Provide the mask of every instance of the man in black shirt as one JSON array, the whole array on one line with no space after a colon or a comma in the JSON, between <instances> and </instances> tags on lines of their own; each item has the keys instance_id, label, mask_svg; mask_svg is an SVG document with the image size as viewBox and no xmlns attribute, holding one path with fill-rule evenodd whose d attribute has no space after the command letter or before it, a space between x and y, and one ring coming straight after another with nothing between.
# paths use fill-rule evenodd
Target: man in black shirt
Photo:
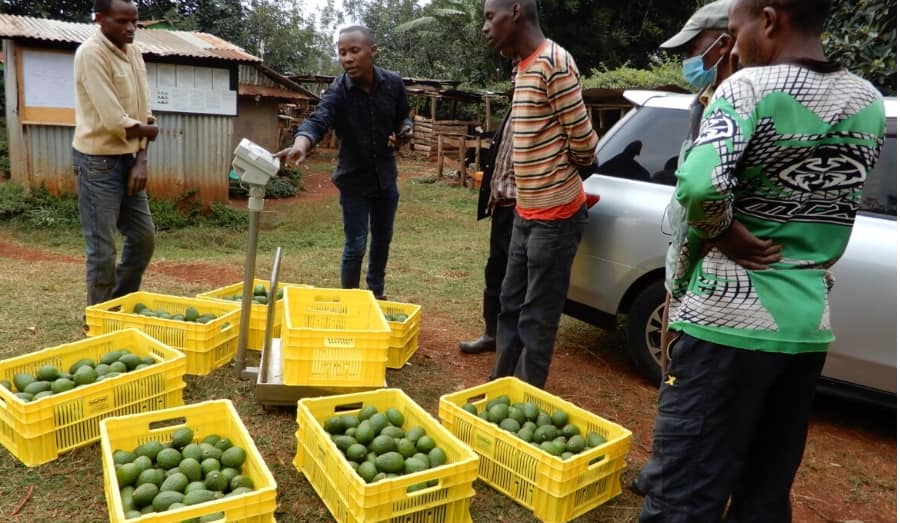
<instances>
[{"instance_id":1,"label":"man in black shirt","mask_svg":"<svg viewBox=\"0 0 900 523\"><path fill-rule=\"evenodd\" d=\"M369 229L372 235L366 283L378 299L384 299L384 285L385 271L399 197L395 151L411 137L412 124L409 118L410 109L402 77L373 65L377 50L371 30L363 26L351 26L340 30L338 45L339 60L345 72L334 81L322 97L314 113L299 126L293 146L276 154L288 165L301 163L315 144L332 128L340 139L337 167L331 179L340 192L345 239L341 271L342 288L359 288L362 264Z\"/></svg>"}]
</instances>

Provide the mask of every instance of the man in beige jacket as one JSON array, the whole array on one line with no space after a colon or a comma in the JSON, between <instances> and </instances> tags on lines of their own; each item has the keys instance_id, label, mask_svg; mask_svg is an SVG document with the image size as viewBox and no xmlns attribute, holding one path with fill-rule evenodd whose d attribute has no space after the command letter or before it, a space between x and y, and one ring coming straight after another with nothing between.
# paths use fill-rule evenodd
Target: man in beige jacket
<instances>
[{"instance_id":1,"label":"man in beige jacket","mask_svg":"<svg viewBox=\"0 0 900 523\"><path fill-rule=\"evenodd\" d=\"M147 178L147 146L157 135L159 130L149 108L149 92L145 65L140 52L133 44L137 19L137 8L132 0L95 0L94 9L99 30L79 47L75 56L75 134L73 142L73 160L77 183L81 224L86 244L86 277L88 306L138 290L154 249L154 227L145 190ZM116 264L116 231L124 236L121 260Z\"/></svg>"}]
</instances>

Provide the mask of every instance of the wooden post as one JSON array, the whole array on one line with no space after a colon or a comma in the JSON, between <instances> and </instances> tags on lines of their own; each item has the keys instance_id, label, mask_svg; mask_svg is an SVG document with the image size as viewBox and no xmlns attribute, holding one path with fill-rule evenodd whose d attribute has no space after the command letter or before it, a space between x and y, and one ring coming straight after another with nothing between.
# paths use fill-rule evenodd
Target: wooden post
<instances>
[{"instance_id":1,"label":"wooden post","mask_svg":"<svg viewBox=\"0 0 900 523\"><path fill-rule=\"evenodd\" d=\"M438 164L437 169L437 177L441 179L443 172L443 136L437 133L437 160Z\"/></svg>"},{"instance_id":2,"label":"wooden post","mask_svg":"<svg viewBox=\"0 0 900 523\"><path fill-rule=\"evenodd\" d=\"M485 100L486 117L485 124L485 131L490 132L492 131L491 104L491 97L486 95Z\"/></svg>"},{"instance_id":3,"label":"wooden post","mask_svg":"<svg viewBox=\"0 0 900 523\"><path fill-rule=\"evenodd\" d=\"M31 185L30 181L31 175L29 165L27 149L22 125L19 119L20 109L18 87L21 83L18 78L23 74L19 69L20 62L17 56L16 44L11 40L3 40L3 50L5 58L4 68L6 112L5 110L8 140L8 151L10 163L10 172L11 180L18 183L30 192Z\"/></svg>"},{"instance_id":4,"label":"wooden post","mask_svg":"<svg viewBox=\"0 0 900 523\"><path fill-rule=\"evenodd\" d=\"M467 171L465 163L465 135L464 135L457 138L458 142L458 149L457 147L458 156L460 179L460 183L462 187L466 187L466 177Z\"/></svg>"},{"instance_id":5,"label":"wooden post","mask_svg":"<svg viewBox=\"0 0 900 523\"><path fill-rule=\"evenodd\" d=\"M440 136L437 133L436 119L437 113L437 99L435 93L429 93L430 103L431 130L431 136L433 140L435 136ZM441 157L440 152L441 154L440 147L438 153L439 162ZM440 145L440 142L437 143Z\"/></svg>"},{"instance_id":6,"label":"wooden post","mask_svg":"<svg viewBox=\"0 0 900 523\"><path fill-rule=\"evenodd\" d=\"M480 150L481 152L481 142L482 138L480 134L477 134L475 141L475 162L476 168L475 166L476 171L481 169L480 157L481 155Z\"/></svg>"}]
</instances>

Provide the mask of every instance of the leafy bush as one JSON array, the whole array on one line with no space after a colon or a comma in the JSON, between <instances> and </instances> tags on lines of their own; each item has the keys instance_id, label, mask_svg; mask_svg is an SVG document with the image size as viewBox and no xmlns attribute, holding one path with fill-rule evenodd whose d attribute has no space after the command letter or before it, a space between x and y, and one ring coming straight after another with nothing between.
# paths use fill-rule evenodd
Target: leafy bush
<instances>
[{"instance_id":1,"label":"leafy bush","mask_svg":"<svg viewBox=\"0 0 900 523\"><path fill-rule=\"evenodd\" d=\"M184 228L192 223L191 215L180 210L176 202L171 200L159 200L150 198L149 202L153 221L158 231L164 231Z\"/></svg>"},{"instance_id":2,"label":"leafy bush","mask_svg":"<svg viewBox=\"0 0 900 523\"><path fill-rule=\"evenodd\" d=\"M824 42L828 55L853 72L862 76L870 81L886 95L897 95L897 0L856 0L850 1L834 2L831 15L827 25Z\"/></svg>"},{"instance_id":3,"label":"leafy bush","mask_svg":"<svg viewBox=\"0 0 900 523\"><path fill-rule=\"evenodd\" d=\"M79 227L80 222L77 196L73 194L65 195L54 195L43 186L32 191L31 195L25 199L26 208L22 214L25 225L36 228L54 228L58 227L69 228Z\"/></svg>"},{"instance_id":4,"label":"leafy bush","mask_svg":"<svg viewBox=\"0 0 900 523\"><path fill-rule=\"evenodd\" d=\"M245 211L236 209L219 202L215 202L210 206L209 213L204 220L209 224L218 227L238 230L247 229L249 225L249 214Z\"/></svg>"},{"instance_id":5,"label":"leafy bush","mask_svg":"<svg viewBox=\"0 0 900 523\"><path fill-rule=\"evenodd\" d=\"M21 185L14 183L2 183L0 186L0 218L4 219L8 219L21 214L25 212L28 208L27 196L24 189Z\"/></svg>"},{"instance_id":6,"label":"leafy bush","mask_svg":"<svg viewBox=\"0 0 900 523\"><path fill-rule=\"evenodd\" d=\"M10 171L10 165L7 134L6 123L5 118L0 117L0 177L8 178Z\"/></svg>"},{"instance_id":7,"label":"leafy bush","mask_svg":"<svg viewBox=\"0 0 900 523\"><path fill-rule=\"evenodd\" d=\"M7 132L5 117L1 113L0 115L0 177L4 176L8 178L10 169ZM4 107L6 103L5 98L4 74L2 69L0 69L0 113Z\"/></svg>"},{"instance_id":8,"label":"leafy bush","mask_svg":"<svg viewBox=\"0 0 900 523\"><path fill-rule=\"evenodd\" d=\"M53 228L77 228L80 224L77 195L73 194L54 195L44 187L36 188L29 195L22 186L13 182L0 183L0 219L19 222L23 227L48 229ZM246 211L234 209L223 203L213 203L208 209L204 209L195 198L195 193L187 193L177 200L148 199L157 231L164 231L181 229L194 225L203 225L231 229L246 229L249 220Z\"/></svg>"},{"instance_id":9,"label":"leafy bush","mask_svg":"<svg viewBox=\"0 0 900 523\"><path fill-rule=\"evenodd\" d=\"M271 179L267 182L265 198L279 199L295 196L298 191L303 191L303 172L299 169L282 167L279 172L277 177ZM239 179L229 178L229 196L235 198L249 198L249 187L241 183Z\"/></svg>"},{"instance_id":10,"label":"leafy bush","mask_svg":"<svg viewBox=\"0 0 900 523\"><path fill-rule=\"evenodd\" d=\"M614 69L598 68L591 69L590 73L583 81L585 88L617 88L621 89L634 88L652 88L670 85L676 85L687 89L682 73L681 61L673 59L656 61L651 69L638 69L625 65Z\"/></svg>"}]
</instances>

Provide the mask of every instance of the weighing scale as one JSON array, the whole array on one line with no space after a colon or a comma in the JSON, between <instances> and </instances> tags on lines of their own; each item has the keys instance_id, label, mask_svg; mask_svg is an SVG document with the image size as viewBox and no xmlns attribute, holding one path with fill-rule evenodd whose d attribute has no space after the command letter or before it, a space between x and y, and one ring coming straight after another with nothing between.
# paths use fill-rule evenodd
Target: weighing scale
<instances>
[{"instance_id":1,"label":"weighing scale","mask_svg":"<svg viewBox=\"0 0 900 523\"><path fill-rule=\"evenodd\" d=\"M235 376L244 379L254 379L256 383L255 389L257 401L264 406L295 406L300 398L337 394L335 390L326 388L283 384L281 348L280 339L272 339L275 305L276 300L268 299L263 350L257 367L247 365L247 343L249 336L250 314L253 302L253 293L259 226L259 216L264 207L265 187L269 180L277 176L281 162L264 148L244 137L235 150L232 166L243 184L248 186L249 233L244 275L242 301L237 352L235 360ZM277 296L282 249L277 246L270 279L269 296ZM352 388L340 388L340 393L351 393L372 390L372 387Z\"/></svg>"}]
</instances>

